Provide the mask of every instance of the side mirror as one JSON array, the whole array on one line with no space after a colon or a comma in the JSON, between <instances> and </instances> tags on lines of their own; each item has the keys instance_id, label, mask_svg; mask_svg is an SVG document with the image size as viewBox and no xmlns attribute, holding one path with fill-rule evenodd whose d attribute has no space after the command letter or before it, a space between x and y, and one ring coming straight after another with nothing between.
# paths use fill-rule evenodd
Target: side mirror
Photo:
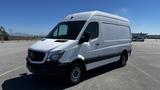
<instances>
[{"instance_id":1,"label":"side mirror","mask_svg":"<svg viewBox=\"0 0 160 90\"><path fill-rule=\"evenodd\" d=\"M88 42L90 38L90 33L88 32L84 32L81 38L82 39L80 39L78 44L81 44L85 42Z\"/></svg>"}]
</instances>

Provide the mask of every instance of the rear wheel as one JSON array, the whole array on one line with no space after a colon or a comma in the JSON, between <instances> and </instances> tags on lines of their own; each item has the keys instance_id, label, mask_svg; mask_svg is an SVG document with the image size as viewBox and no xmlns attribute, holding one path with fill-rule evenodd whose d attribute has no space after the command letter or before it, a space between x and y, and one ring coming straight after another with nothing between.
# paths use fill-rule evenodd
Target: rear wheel
<instances>
[{"instance_id":1,"label":"rear wheel","mask_svg":"<svg viewBox=\"0 0 160 90\"><path fill-rule=\"evenodd\" d=\"M127 64L128 56L127 54L123 53L121 56L119 62L118 60L118 65L122 67L123 67Z\"/></svg>"}]
</instances>

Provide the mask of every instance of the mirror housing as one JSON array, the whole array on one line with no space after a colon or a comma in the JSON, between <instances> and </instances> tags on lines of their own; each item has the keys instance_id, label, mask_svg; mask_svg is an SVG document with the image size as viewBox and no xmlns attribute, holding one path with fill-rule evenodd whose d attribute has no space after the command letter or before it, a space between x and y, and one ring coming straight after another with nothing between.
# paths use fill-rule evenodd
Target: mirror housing
<instances>
[{"instance_id":1,"label":"mirror housing","mask_svg":"<svg viewBox=\"0 0 160 90\"><path fill-rule=\"evenodd\" d=\"M84 32L79 41L78 44L81 44L85 42L88 42L90 38L90 33L88 32Z\"/></svg>"}]
</instances>

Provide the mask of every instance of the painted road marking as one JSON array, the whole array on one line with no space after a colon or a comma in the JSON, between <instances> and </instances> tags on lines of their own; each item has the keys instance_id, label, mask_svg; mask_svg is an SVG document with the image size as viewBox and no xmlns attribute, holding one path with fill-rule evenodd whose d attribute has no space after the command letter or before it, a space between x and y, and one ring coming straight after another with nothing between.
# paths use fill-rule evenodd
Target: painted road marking
<instances>
[{"instance_id":1,"label":"painted road marking","mask_svg":"<svg viewBox=\"0 0 160 90\"><path fill-rule=\"evenodd\" d=\"M137 66L133 64L130 62L128 62L131 66L135 68L139 71L146 75L147 76L160 85L160 83L157 79L153 77L149 74Z\"/></svg>"},{"instance_id":2,"label":"painted road marking","mask_svg":"<svg viewBox=\"0 0 160 90\"><path fill-rule=\"evenodd\" d=\"M7 74L17 70L23 67L25 65L22 65L13 69L3 73L4 74L0 74L0 78L1 77Z\"/></svg>"}]
</instances>

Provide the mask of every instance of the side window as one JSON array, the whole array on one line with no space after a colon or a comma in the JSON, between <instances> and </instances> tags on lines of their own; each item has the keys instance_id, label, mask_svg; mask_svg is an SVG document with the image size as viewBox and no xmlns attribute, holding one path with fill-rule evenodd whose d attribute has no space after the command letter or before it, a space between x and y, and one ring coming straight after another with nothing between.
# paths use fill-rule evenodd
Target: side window
<instances>
[{"instance_id":1,"label":"side window","mask_svg":"<svg viewBox=\"0 0 160 90\"><path fill-rule=\"evenodd\" d=\"M98 36L98 28L99 30L98 22L93 22L89 23L85 31L85 32L89 32L90 33L91 39L97 38Z\"/></svg>"}]
</instances>

